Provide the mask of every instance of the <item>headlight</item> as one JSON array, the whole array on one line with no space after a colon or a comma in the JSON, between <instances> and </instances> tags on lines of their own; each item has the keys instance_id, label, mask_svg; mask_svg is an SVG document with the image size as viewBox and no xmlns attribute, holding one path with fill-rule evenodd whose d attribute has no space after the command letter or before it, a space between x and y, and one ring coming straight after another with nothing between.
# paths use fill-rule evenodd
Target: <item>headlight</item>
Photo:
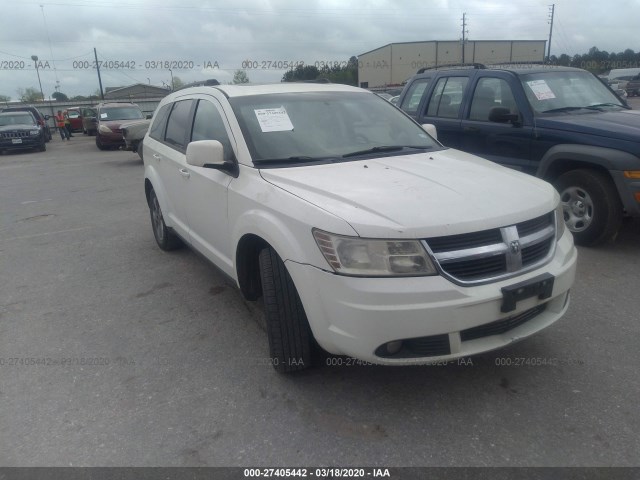
<instances>
[{"instance_id":1,"label":"headlight","mask_svg":"<svg viewBox=\"0 0 640 480\"><path fill-rule=\"evenodd\" d=\"M557 207L555 212L556 224L556 237L558 241L564 234L566 227L564 216L564 211L562 202L560 202Z\"/></svg>"},{"instance_id":2,"label":"headlight","mask_svg":"<svg viewBox=\"0 0 640 480\"><path fill-rule=\"evenodd\" d=\"M40 134L40 130L32 130L29 132L31 136L36 136Z\"/></svg>"},{"instance_id":3,"label":"headlight","mask_svg":"<svg viewBox=\"0 0 640 480\"><path fill-rule=\"evenodd\" d=\"M105 125L100 125L98 129L100 132L106 134L113 133L111 129Z\"/></svg>"},{"instance_id":4,"label":"headlight","mask_svg":"<svg viewBox=\"0 0 640 480\"><path fill-rule=\"evenodd\" d=\"M369 239L337 235L314 229L313 234L317 244L330 266L339 274L358 276L380 277L393 276L417 276L436 275L437 271L420 242L416 240L403 240Z\"/></svg>"}]
</instances>

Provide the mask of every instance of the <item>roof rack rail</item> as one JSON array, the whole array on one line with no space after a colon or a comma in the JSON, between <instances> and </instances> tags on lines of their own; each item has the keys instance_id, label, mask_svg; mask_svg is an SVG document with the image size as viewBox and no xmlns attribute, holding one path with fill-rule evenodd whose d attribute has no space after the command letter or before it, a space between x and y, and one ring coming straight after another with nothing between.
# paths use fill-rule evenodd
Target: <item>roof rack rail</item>
<instances>
[{"instance_id":1,"label":"roof rack rail","mask_svg":"<svg viewBox=\"0 0 640 480\"><path fill-rule=\"evenodd\" d=\"M459 63L457 64L447 64L439 65L431 67L426 67L419 69L417 73L419 74L429 70L434 70L452 68L463 68L486 69L486 65L479 63Z\"/></svg>"},{"instance_id":2,"label":"roof rack rail","mask_svg":"<svg viewBox=\"0 0 640 480\"><path fill-rule=\"evenodd\" d=\"M325 78L317 78L315 79L299 80L295 80L290 83L316 83L323 84L332 83L329 79Z\"/></svg>"},{"instance_id":3,"label":"roof rack rail","mask_svg":"<svg viewBox=\"0 0 640 480\"><path fill-rule=\"evenodd\" d=\"M205 79L207 80L203 80L190 83L183 86L176 90L180 90L185 88L201 86L211 86L220 85L219 81L216 79Z\"/></svg>"}]
</instances>

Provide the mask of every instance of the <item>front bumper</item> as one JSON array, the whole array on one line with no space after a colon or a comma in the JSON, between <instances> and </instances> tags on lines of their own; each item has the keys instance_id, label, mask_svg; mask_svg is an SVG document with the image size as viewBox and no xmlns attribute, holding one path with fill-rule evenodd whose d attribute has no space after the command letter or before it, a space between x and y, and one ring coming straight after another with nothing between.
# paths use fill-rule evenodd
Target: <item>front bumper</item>
<instances>
[{"instance_id":1,"label":"front bumper","mask_svg":"<svg viewBox=\"0 0 640 480\"><path fill-rule=\"evenodd\" d=\"M125 142L121 131L106 134L99 131L96 134L101 144L108 146L125 146Z\"/></svg>"},{"instance_id":2,"label":"front bumper","mask_svg":"<svg viewBox=\"0 0 640 480\"><path fill-rule=\"evenodd\" d=\"M44 143L44 138L40 135L36 136L30 136L20 137L20 143L14 143L12 138L0 138L0 150L13 150L32 149L41 147Z\"/></svg>"},{"instance_id":3,"label":"front bumper","mask_svg":"<svg viewBox=\"0 0 640 480\"><path fill-rule=\"evenodd\" d=\"M291 262L286 263L299 293L315 338L324 349L333 354L347 355L368 362L392 365L429 363L463 357L496 349L533 334L557 321L566 311L569 301L569 290L574 281L577 253L569 233L565 233L557 246L554 258L544 266L521 276L494 283L470 287L457 286L441 276L402 278L362 278L341 276L307 265ZM554 276L554 284L550 299L543 300L533 297L518 301L516 311L501 313L503 296L501 289L538 276L547 272ZM447 344L448 350L431 349L431 353L406 355L401 352L399 358L379 355L375 352L388 342L403 340L405 344L430 342L434 337ZM489 328L476 328L501 320L514 327L496 334Z\"/></svg>"}]
</instances>

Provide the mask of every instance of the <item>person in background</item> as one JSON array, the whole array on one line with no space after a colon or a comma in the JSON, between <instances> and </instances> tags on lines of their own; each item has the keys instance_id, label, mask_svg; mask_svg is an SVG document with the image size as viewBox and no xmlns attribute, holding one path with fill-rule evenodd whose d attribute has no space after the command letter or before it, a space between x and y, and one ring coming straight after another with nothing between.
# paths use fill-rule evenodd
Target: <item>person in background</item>
<instances>
[{"instance_id":1,"label":"person in background","mask_svg":"<svg viewBox=\"0 0 640 480\"><path fill-rule=\"evenodd\" d=\"M69 132L67 130L65 126L65 118L63 112L60 110L58 110L56 116L55 115L56 121L56 125L59 131L62 140L66 140L64 139L70 140L69 136Z\"/></svg>"},{"instance_id":2,"label":"person in background","mask_svg":"<svg viewBox=\"0 0 640 480\"><path fill-rule=\"evenodd\" d=\"M67 138L72 137L74 136L72 134L71 123L68 116L68 112L66 109L63 113L65 124L65 128L67 132Z\"/></svg>"}]
</instances>

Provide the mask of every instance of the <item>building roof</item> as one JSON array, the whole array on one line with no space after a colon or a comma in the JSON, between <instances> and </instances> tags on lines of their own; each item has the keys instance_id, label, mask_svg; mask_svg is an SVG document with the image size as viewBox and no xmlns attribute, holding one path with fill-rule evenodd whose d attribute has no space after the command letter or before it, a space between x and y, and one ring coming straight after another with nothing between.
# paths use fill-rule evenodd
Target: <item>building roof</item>
<instances>
[{"instance_id":1,"label":"building roof","mask_svg":"<svg viewBox=\"0 0 640 480\"><path fill-rule=\"evenodd\" d=\"M133 97L138 98L154 98L163 97L172 92L168 89L151 85L140 83L139 83L123 87L106 87L104 96L105 100L110 99L128 99Z\"/></svg>"}]
</instances>

